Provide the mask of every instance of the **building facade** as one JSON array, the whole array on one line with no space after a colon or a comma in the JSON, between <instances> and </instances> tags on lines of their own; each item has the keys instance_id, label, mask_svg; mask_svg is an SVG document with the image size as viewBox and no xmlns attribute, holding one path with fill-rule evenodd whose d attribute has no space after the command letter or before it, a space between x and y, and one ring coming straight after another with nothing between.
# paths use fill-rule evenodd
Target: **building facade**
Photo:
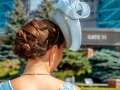
<instances>
[{"instance_id":1,"label":"building facade","mask_svg":"<svg viewBox=\"0 0 120 90\"><path fill-rule=\"evenodd\" d=\"M120 42L119 38L120 32L120 13L119 15L120 11L120 4L119 0L81 0L79 1L83 1L89 4L91 12L89 17L85 19L81 20L80 20L82 28L82 47L84 47L88 48L88 47L96 49L96 48L99 49L103 49L103 48L112 50L116 50L117 47L117 50L120 46Z\"/></svg>"},{"instance_id":2,"label":"building facade","mask_svg":"<svg viewBox=\"0 0 120 90\"><path fill-rule=\"evenodd\" d=\"M97 27L104 28L120 28L120 0L98 0L98 14L97 23Z\"/></svg>"}]
</instances>

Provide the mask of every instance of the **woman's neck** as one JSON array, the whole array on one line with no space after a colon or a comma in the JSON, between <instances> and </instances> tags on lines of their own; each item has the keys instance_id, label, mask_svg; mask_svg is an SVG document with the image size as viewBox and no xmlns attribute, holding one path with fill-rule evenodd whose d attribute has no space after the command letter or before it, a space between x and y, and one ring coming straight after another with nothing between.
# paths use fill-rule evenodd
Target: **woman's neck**
<instances>
[{"instance_id":1,"label":"woman's neck","mask_svg":"<svg viewBox=\"0 0 120 90\"><path fill-rule=\"evenodd\" d=\"M35 59L29 59L27 62L24 72L26 74L31 74L29 73L34 74L39 74L37 73L42 74L50 74L49 62L42 59L37 58Z\"/></svg>"}]
</instances>

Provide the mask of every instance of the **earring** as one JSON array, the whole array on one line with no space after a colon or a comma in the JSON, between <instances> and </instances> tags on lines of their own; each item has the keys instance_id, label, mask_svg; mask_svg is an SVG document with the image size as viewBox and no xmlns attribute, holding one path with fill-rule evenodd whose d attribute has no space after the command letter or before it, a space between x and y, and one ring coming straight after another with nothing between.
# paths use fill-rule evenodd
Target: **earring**
<instances>
[{"instance_id":1,"label":"earring","mask_svg":"<svg viewBox=\"0 0 120 90\"><path fill-rule=\"evenodd\" d=\"M51 60L53 62L56 60Z\"/></svg>"},{"instance_id":2,"label":"earring","mask_svg":"<svg viewBox=\"0 0 120 90\"><path fill-rule=\"evenodd\" d=\"M55 57L55 53L53 56L53 60L50 61L55 62L54 57Z\"/></svg>"}]
</instances>

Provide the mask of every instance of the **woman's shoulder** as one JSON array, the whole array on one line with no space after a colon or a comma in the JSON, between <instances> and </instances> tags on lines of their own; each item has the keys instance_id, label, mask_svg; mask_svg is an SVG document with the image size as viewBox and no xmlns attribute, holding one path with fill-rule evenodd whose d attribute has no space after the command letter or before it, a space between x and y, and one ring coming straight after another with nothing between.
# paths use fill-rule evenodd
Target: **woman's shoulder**
<instances>
[{"instance_id":1,"label":"woman's shoulder","mask_svg":"<svg viewBox=\"0 0 120 90\"><path fill-rule=\"evenodd\" d=\"M4 81L6 82L2 82L0 85L0 90L12 90L10 83L10 81Z\"/></svg>"}]
</instances>

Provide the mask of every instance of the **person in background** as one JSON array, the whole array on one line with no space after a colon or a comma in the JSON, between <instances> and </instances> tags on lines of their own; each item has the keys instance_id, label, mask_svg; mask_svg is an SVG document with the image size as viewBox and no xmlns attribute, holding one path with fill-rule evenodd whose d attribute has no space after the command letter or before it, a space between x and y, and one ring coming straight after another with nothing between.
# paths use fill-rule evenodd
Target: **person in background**
<instances>
[{"instance_id":1,"label":"person in background","mask_svg":"<svg viewBox=\"0 0 120 90\"><path fill-rule=\"evenodd\" d=\"M81 44L81 29L79 21L79 18L86 17L89 15L89 8L87 4L78 0L59 0L56 10L53 12L52 17L52 21L48 20L40 19L34 19L32 20L24 26L20 28L20 30L16 33L16 37L14 41L14 53L20 57L25 59L27 61L25 69L22 75L12 80L9 80L0 84L0 90L80 90L80 88L72 83L63 81L53 77L50 75L55 69L61 61L62 59L62 53L64 49L64 48L68 48L71 50L75 51L79 49ZM82 14L80 16L76 13L78 10L82 10Z\"/></svg>"}]
</instances>

